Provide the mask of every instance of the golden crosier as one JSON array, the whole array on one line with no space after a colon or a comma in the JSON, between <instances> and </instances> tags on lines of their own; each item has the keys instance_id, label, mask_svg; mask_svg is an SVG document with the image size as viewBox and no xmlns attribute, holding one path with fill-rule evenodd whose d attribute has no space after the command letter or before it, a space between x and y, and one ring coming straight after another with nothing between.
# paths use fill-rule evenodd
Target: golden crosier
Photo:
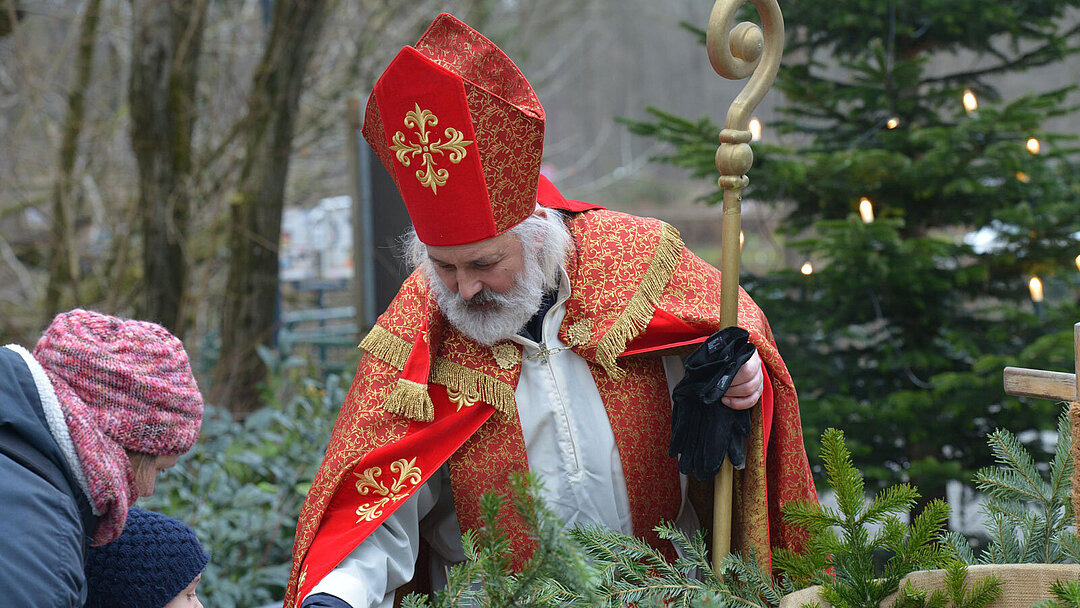
<instances>
[{"instance_id":1,"label":"golden crosier","mask_svg":"<svg viewBox=\"0 0 1080 608\"><path fill-rule=\"evenodd\" d=\"M741 190L750 183L746 175L753 163L753 154L749 144L752 140L749 122L753 112L775 80L783 53L784 37L783 19L777 0L717 0L712 10L707 28L706 45L711 66L722 77L733 80L750 79L729 108L715 159L720 175L717 183L724 189L722 234L721 283L721 320L724 327L737 325L741 216ZM720 562L730 552L733 467L726 459L714 484L713 547L712 555L714 570L719 571ZM736 10L748 1L752 1L760 16L762 25L744 22L732 27Z\"/></svg>"}]
</instances>

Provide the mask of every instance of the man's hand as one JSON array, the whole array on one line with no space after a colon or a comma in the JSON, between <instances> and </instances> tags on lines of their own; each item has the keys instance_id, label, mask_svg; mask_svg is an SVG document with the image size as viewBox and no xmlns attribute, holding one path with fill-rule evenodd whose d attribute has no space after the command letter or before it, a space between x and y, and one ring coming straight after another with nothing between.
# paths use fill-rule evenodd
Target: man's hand
<instances>
[{"instance_id":1,"label":"man's hand","mask_svg":"<svg viewBox=\"0 0 1080 608\"><path fill-rule=\"evenodd\" d=\"M703 481L715 475L727 457L737 470L745 466L745 442L750 432L751 418L749 408L754 405L762 392L763 376L760 360L746 330L736 327L729 327L712 334L684 360L685 375L673 389L672 435L669 445L669 456L678 457L678 466L681 473L694 476Z\"/></svg>"},{"instance_id":2,"label":"man's hand","mask_svg":"<svg viewBox=\"0 0 1080 608\"><path fill-rule=\"evenodd\" d=\"M740 368L721 401L725 405L733 409L740 410L751 408L756 404L762 394L764 378L762 371L762 364L759 356L755 349L753 356Z\"/></svg>"}]
</instances>

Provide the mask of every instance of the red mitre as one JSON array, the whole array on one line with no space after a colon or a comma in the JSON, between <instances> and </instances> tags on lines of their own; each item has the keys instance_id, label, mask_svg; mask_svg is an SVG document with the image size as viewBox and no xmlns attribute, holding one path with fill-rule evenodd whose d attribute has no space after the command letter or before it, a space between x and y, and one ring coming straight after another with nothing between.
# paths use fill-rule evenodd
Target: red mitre
<instances>
[{"instance_id":1,"label":"red mitre","mask_svg":"<svg viewBox=\"0 0 1080 608\"><path fill-rule=\"evenodd\" d=\"M473 243L499 235L527 218L534 211L543 144L544 112L534 92L516 65L492 42L456 18L446 13L439 15L414 46L403 48L378 80L369 99L362 133L396 182L420 241L435 247Z\"/></svg>"}]
</instances>

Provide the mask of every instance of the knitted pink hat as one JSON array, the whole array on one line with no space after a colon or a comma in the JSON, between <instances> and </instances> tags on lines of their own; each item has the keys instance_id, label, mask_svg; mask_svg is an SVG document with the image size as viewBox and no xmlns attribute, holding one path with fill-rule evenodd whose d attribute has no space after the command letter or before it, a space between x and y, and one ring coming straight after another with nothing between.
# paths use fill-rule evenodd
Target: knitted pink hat
<instances>
[{"instance_id":1,"label":"knitted pink hat","mask_svg":"<svg viewBox=\"0 0 1080 608\"><path fill-rule=\"evenodd\" d=\"M134 499L134 475L124 450L157 455L178 455L187 452L197 440L202 418L203 402L182 343L164 328L154 323L123 319L85 310L77 309L57 316L36 345L33 354L50 378L88 483L91 501L96 511L103 514L95 540L120 534L127 512L127 507Z\"/></svg>"}]
</instances>

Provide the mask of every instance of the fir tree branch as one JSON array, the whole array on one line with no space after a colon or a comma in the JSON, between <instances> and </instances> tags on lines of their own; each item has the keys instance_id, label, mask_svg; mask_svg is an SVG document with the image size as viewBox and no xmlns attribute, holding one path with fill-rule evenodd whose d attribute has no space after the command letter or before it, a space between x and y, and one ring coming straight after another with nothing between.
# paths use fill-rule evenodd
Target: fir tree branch
<instances>
[{"instance_id":1,"label":"fir tree branch","mask_svg":"<svg viewBox=\"0 0 1080 608\"><path fill-rule=\"evenodd\" d=\"M1013 59L985 68L961 72L923 79L923 84L930 84L939 82L956 83L972 82L984 77L996 74L1042 66L1061 59L1061 57L1052 52L1056 44L1056 40L1047 43L1028 52L1017 56ZM1080 24L1072 28L1062 35L1059 39L1067 39L1080 33ZM1069 49L1069 54L1080 49Z\"/></svg>"}]
</instances>

